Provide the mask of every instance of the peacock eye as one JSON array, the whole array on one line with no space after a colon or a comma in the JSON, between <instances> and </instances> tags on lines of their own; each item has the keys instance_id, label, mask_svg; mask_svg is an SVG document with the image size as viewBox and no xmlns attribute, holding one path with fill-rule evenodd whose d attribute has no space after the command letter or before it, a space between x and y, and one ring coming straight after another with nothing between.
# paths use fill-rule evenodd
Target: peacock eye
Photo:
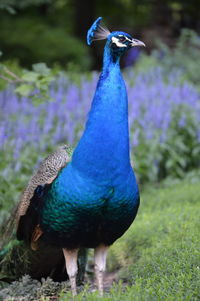
<instances>
[{"instance_id":1,"label":"peacock eye","mask_svg":"<svg viewBox=\"0 0 200 301\"><path fill-rule=\"evenodd\" d=\"M119 37L118 41L119 39L119 42L125 42L126 40L126 38L124 37Z\"/></svg>"}]
</instances>

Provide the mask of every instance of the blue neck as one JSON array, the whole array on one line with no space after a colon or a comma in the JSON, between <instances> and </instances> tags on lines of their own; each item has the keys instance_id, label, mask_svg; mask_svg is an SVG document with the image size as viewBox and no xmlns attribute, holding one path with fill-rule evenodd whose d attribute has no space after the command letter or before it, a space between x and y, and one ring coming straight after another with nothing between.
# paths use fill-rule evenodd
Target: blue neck
<instances>
[{"instance_id":1,"label":"blue neck","mask_svg":"<svg viewBox=\"0 0 200 301\"><path fill-rule=\"evenodd\" d=\"M114 179L119 176L126 176L130 169L129 146L128 115L128 109L127 96L125 84L121 74L119 62L120 58L111 55L110 49L106 44L104 52L103 69L99 79L86 126L85 130L74 152L72 159L72 166L85 176L93 179L96 181L105 179L110 180Z\"/></svg>"}]
</instances>

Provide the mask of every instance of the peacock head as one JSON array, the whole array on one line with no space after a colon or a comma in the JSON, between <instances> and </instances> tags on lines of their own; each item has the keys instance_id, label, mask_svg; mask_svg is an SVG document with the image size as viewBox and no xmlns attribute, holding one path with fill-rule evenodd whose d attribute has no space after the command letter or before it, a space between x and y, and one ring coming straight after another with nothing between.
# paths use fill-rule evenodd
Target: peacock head
<instances>
[{"instance_id":1,"label":"peacock head","mask_svg":"<svg viewBox=\"0 0 200 301\"><path fill-rule=\"evenodd\" d=\"M112 53L117 56L120 56L129 49L136 46L145 46L145 45L142 41L135 39L130 35L126 33L121 31L117 31L111 32L104 26L100 25L102 18L103 17L99 17L92 25L88 31L87 36L87 41L88 45L91 45L94 40L101 40L106 39L106 46L111 52Z\"/></svg>"}]
</instances>

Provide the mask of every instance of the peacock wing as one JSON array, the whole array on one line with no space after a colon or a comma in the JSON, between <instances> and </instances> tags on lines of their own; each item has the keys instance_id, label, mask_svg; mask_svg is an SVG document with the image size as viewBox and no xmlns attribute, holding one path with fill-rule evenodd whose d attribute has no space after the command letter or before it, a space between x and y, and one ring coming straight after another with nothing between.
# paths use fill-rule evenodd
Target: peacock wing
<instances>
[{"instance_id":1,"label":"peacock wing","mask_svg":"<svg viewBox=\"0 0 200 301\"><path fill-rule=\"evenodd\" d=\"M53 181L57 176L60 170L70 161L72 150L71 148L65 145L64 145L62 146L61 146L55 151L42 161L42 162L37 170L31 178L27 186L23 192L21 198L21 200L17 208L16 215L16 224L18 228L18 226L20 218L26 214L27 210L29 207L31 198L33 197L35 191L38 186L42 186L47 184L51 184Z\"/></svg>"}]
</instances>

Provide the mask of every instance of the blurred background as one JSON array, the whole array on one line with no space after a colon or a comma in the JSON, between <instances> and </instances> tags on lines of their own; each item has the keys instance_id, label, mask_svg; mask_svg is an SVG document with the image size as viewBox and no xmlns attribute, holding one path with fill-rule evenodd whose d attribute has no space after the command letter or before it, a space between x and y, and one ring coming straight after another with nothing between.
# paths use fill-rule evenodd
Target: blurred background
<instances>
[{"instance_id":1,"label":"blurred background","mask_svg":"<svg viewBox=\"0 0 200 301\"><path fill-rule=\"evenodd\" d=\"M0 46L4 59L16 59L21 66L28 67L32 64L40 61L45 62L51 66L57 63L64 68L70 63L84 70L93 69L99 69L101 65L101 48L99 43L95 43L94 47L91 51L86 45L85 39L87 31L92 23L98 16L102 16L105 22L110 30L124 30L131 34L136 38L140 38L145 41L147 47L146 51L149 53L156 47L158 39L173 48L180 35L183 28L188 28L200 33L200 2L197 0L168 0L164 1L154 0L150 1L146 0L100 0L102 1L93 0L0 0Z\"/></svg>"}]
</instances>

